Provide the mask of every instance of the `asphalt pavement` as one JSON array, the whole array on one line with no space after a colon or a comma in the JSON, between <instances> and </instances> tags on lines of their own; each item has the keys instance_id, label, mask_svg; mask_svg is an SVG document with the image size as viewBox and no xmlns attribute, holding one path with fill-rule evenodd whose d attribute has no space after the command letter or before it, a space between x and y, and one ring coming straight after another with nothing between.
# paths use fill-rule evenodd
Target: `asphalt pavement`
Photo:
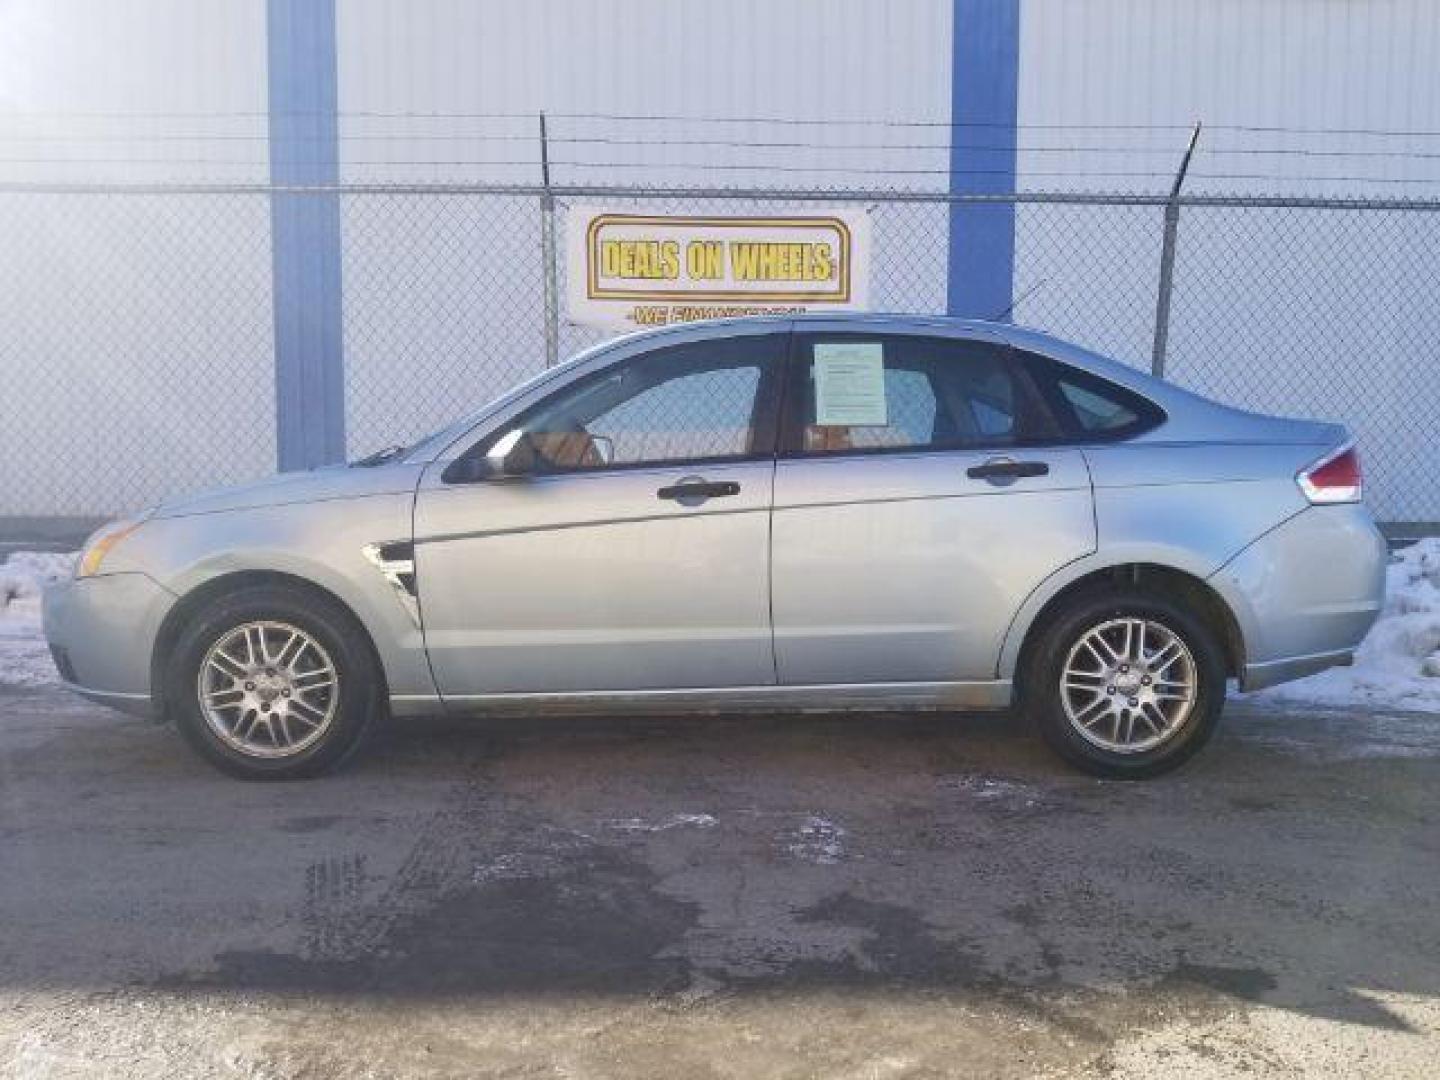
<instances>
[{"instance_id":1,"label":"asphalt pavement","mask_svg":"<svg viewBox=\"0 0 1440 1080\"><path fill-rule=\"evenodd\" d=\"M344 773L314 782L246 785L209 771L170 732L43 688L0 691L0 1077L765 1077L1435 1075L1440 1043L1440 722L1423 716L1230 709L1215 744L1179 774L1146 783L1103 782L1068 771L1007 717L885 716L389 722Z\"/></svg>"}]
</instances>

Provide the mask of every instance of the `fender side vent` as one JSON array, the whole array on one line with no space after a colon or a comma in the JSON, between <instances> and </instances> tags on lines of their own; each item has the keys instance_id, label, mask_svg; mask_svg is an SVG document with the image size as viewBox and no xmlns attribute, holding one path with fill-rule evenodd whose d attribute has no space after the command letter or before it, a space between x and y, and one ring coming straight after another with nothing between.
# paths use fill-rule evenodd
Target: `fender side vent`
<instances>
[{"instance_id":1,"label":"fender side vent","mask_svg":"<svg viewBox=\"0 0 1440 1080\"><path fill-rule=\"evenodd\" d=\"M375 546L379 561L385 563L408 562L413 564L414 552L413 543L406 541L395 541Z\"/></svg>"},{"instance_id":2,"label":"fender side vent","mask_svg":"<svg viewBox=\"0 0 1440 1080\"><path fill-rule=\"evenodd\" d=\"M363 552L367 560L378 569L400 597L413 620L419 625L419 617L417 603L417 584L413 557L414 547L411 541L391 541L364 545Z\"/></svg>"}]
</instances>

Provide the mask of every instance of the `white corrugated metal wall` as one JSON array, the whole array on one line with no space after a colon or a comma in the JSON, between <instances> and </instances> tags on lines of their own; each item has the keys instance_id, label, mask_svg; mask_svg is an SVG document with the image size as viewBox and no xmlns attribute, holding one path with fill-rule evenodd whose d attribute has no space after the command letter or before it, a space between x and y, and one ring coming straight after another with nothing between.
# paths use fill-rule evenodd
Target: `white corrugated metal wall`
<instances>
[{"instance_id":1,"label":"white corrugated metal wall","mask_svg":"<svg viewBox=\"0 0 1440 1080\"><path fill-rule=\"evenodd\" d=\"M538 5L479 5L458 0L353 0L338 9L342 179L357 182L539 182L539 112L547 112L552 180L560 184L632 184L656 186L944 186L948 159L944 130L893 133L874 122L905 118L944 122L949 108L949 0L807 0L784 4L755 0L716 4L708 0L560 0ZM455 199L411 200L400 214L354 198L344 208L349 443L357 451L395 438L393 411L379 406L398 349L426 373L413 384L412 414L440 416L462 409L542 364L538 276L521 287L535 302L516 304L512 282L490 287L479 257L526 269L540 240L534 200L464 209ZM943 304L944 248L928 251L936 304ZM434 244L416 245L415 235L432 235ZM407 283L402 296L392 286L397 275ZM945 227L937 208L933 228Z\"/></svg>"},{"instance_id":2,"label":"white corrugated metal wall","mask_svg":"<svg viewBox=\"0 0 1440 1080\"><path fill-rule=\"evenodd\" d=\"M269 208L264 198L0 194L0 516L89 514L133 508L132 502L274 469L275 454ZM264 182L268 174L265 7L250 0L204 4L175 0L119 4L101 0L11 0L0 5L0 182Z\"/></svg>"},{"instance_id":3,"label":"white corrugated metal wall","mask_svg":"<svg viewBox=\"0 0 1440 1080\"><path fill-rule=\"evenodd\" d=\"M901 147L877 162L875 151L849 147L880 142L862 121L947 118L951 5L947 0L800 0L796 2L685 0L555 0L540 4L476 4L458 0L351 0L338 8L343 177L348 180L536 180L537 113L551 113L556 182L692 184L774 185L781 174L796 187L838 182L852 168L895 170L892 179L903 186L934 186L935 176L904 179L909 169L944 171L947 161L942 137L929 152ZM764 118L818 120L799 131L761 122ZM735 143L786 142L770 149Z\"/></svg>"},{"instance_id":4,"label":"white corrugated metal wall","mask_svg":"<svg viewBox=\"0 0 1440 1080\"><path fill-rule=\"evenodd\" d=\"M1419 197L1440 191L1440 11L1431 0L1205 0L1088 0L1025 0L1022 7L1017 182L1023 189L1166 191L1193 122L1205 125L1184 189L1188 194ZM1350 423L1365 444L1387 450L1368 459L1381 513L1395 514L1397 492L1435 491L1434 468L1422 448L1431 436L1415 405L1438 392L1422 344L1440 340L1440 311L1432 300L1440 227L1431 215L1383 216L1337 212L1189 210L1181 218L1167 373L1191 388L1258 410L1337 419ZM1022 206L1017 215L1015 291L1035 290L1015 315L1148 367L1154 312L1152 303L1118 301L1152 297L1159 255L1159 210L1067 214ZM1082 235L1053 242L1059 218ZM1417 445L1408 454L1394 451L1407 438Z\"/></svg>"},{"instance_id":5,"label":"white corrugated metal wall","mask_svg":"<svg viewBox=\"0 0 1440 1080\"><path fill-rule=\"evenodd\" d=\"M953 0L795 0L789 3L621 0L473 4L458 0L338 0L340 179L347 181L536 180L536 113L550 113L555 179L566 182L946 188ZM1188 191L1422 196L1440 185L1440 22L1429 0L1021 0L1017 185L1030 189L1164 191L1192 120L1207 123ZM195 200L126 204L87 197L85 202L33 201L0 215L0 243L28 257L4 261L3 376L13 390L0 398L0 514L106 510L104 469L77 479L77 450L108 439L116 460L143 444L175 462L154 493L204 482L222 453L235 473L268 470L274 454L266 207L258 200L208 207ZM268 176L265 2L9 0L0 10L0 181L262 181ZM1436 316L1423 298L1433 275L1432 245L1410 241L1380 276L1344 262L1378 240L1344 218L1255 216L1241 227L1197 211L1184 219L1172 349L1174 369L1209 389L1254 368L1285 372L1262 407L1342 413L1347 392L1393 397L1395 422L1419 388L1391 378L1410 341L1436 338ZM465 208L436 200L384 214L350 199L343 206L346 356L361 386L448 350L511 347L488 318L453 315L486 306L456 288L479 255L454 242L457 234L526 249L536 241L532 217L465 228ZM1158 212L1057 213L1020 209L1015 271L1018 319L1055 327L1141 363L1149 340ZM196 451L218 440L178 402L211 393L222 371L233 416L259 434L249 444ZM438 414L494 387L460 368L431 388ZM18 505L10 495L16 463L55 474L46 504ZM1287 249L1284 288L1265 274L1273 259L1235 260L1237 245ZM1243 357L1216 353L1232 321L1243 320L1251 347ZM378 423L351 427L352 447L385 441ZM1323 325L1300 301L1328 305Z\"/></svg>"},{"instance_id":6,"label":"white corrugated metal wall","mask_svg":"<svg viewBox=\"0 0 1440 1080\"><path fill-rule=\"evenodd\" d=\"M1402 156L1437 152L1436 131L1440 131L1440 8L1429 0L1088 0L1022 0L1019 128L1071 147L1097 147L1088 153L1020 152L1019 171L1033 187L1164 191L1184 142L1184 128L1199 119L1207 126L1187 189L1191 193L1401 196L1435 191L1440 174L1432 158ZM1385 158L1332 156L1358 152L1385 152Z\"/></svg>"}]
</instances>

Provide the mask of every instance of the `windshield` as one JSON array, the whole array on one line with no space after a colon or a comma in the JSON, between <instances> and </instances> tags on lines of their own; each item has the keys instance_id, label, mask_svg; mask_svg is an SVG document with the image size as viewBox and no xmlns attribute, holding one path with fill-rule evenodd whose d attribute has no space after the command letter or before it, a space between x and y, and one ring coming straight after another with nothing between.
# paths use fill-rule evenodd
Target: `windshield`
<instances>
[{"instance_id":1,"label":"windshield","mask_svg":"<svg viewBox=\"0 0 1440 1080\"><path fill-rule=\"evenodd\" d=\"M421 437L408 445L396 445L377 451L350 463L352 467L368 467L411 458L423 460L439 452L485 417L512 400L526 393L536 386L583 362L599 352L606 350L627 339L630 335L604 342L583 351L556 367L544 369L477 409L448 425Z\"/></svg>"}]
</instances>

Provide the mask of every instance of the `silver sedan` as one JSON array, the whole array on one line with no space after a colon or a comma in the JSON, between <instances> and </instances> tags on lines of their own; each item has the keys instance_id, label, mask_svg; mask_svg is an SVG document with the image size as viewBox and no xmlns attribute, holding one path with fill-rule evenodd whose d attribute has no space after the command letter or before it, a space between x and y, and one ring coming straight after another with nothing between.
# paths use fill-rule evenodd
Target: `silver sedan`
<instances>
[{"instance_id":1,"label":"silver sedan","mask_svg":"<svg viewBox=\"0 0 1440 1080\"><path fill-rule=\"evenodd\" d=\"M1255 689L1347 662L1381 607L1385 546L1363 504L1359 458L1342 426L1251 414L1215 403L1053 338L1007 325L900 316L794 316L696 324L622 338L586 352L423 441L354 462L170 502L99 531L84 548L75 577L46 594L45 627L60 675L78 693L128 711L171 720L199 753L223 770L250 779L313 776L345 760L380 714L658 710L1017 709L1068 762L1101 775L1144 778L1176 767L1207 742L1222 709L1228 678Z\"/></svg>"}]
</instances>

